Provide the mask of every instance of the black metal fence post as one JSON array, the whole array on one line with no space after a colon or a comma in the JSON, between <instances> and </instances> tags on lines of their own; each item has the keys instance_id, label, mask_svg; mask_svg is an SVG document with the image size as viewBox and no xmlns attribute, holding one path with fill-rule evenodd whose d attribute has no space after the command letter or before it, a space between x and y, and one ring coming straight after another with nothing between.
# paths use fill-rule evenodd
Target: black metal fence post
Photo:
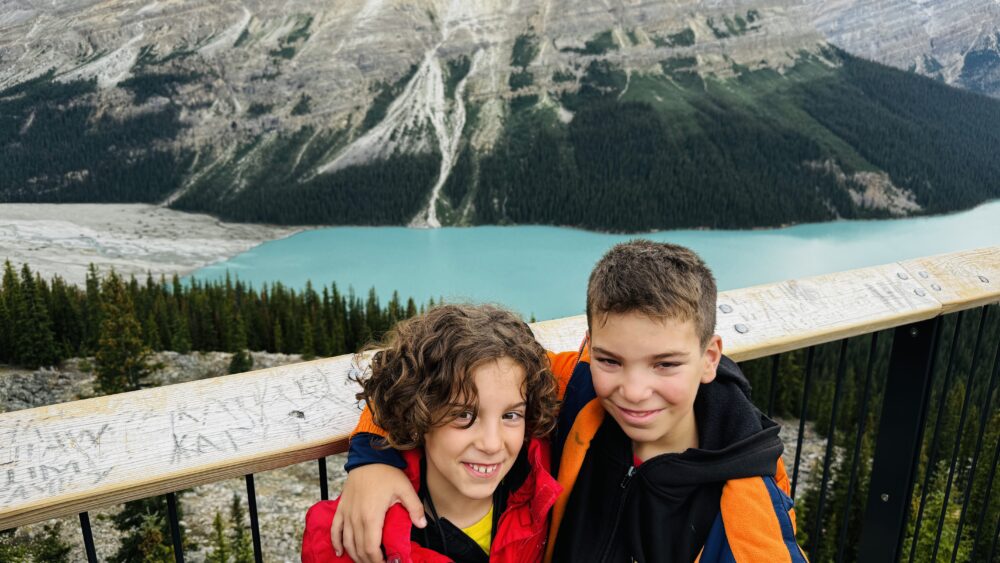
<instances>
[{"instance_id":1,"label":"black metal fence post","mask_svg":"<svg viewBox=\"0 0 1000 563\"><path fill-rule=\"evenodd\" d=\"M183 546L178 511L177 499L175 493L169 493L166 495L168 507L169 522L170 526L175 563L184 563Z\"/></svg>"},{"instance_id":2,"label":"black metal fence post","mask_svg":"<svg viewBox=\"0 0 1000 563\"><path fill-rule=\"evenodd\" d=\"M934 334L939 329L939 317L895 329L873 462L871 479L857 561L862 563L896 561L904 535L907 510L913 489L926 415L931 382Z\"/></svg>"},{"instance_id":3,"label":"black metal fence post","mask_svg":"<svg viewBox=\"0 0 1000 563\"><path fill-rule=\"evenodd\" d=\"M79 515L84 542L85 550L87 557L88 563L97 563L98 561L88 512L81 512Z\"/></svg>"}]
</instances>

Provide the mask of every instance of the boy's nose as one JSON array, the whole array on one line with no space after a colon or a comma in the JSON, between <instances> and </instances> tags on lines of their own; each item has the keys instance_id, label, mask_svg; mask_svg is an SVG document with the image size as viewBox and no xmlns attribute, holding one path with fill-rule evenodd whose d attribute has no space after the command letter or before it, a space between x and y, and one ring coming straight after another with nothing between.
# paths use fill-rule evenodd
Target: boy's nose
<instances>
[{"instance_id":1,"label":"boy's nose","mask_svg":"<svg viewBox=\"0 0 1000 563\"><path fill-rule=\"evenodd\" d=\"M483 424L479 437L477 447L482 451L486 453L495 453L501 450L503 445L502 431L499 424Z\"/></svg>"},{"instance_id":2,"label":"boy's nose","mask_svg":"<svg viewBox=\"0 0 1000 563\"><path fill-rule=\"evenodd\" d=\"M649 396L649 389L647 385L642 382L640 377L638 377L633 374L626 374L619 387L619 391L623 399L633 406L637 406Z\"/></svg>"}]
</instances>

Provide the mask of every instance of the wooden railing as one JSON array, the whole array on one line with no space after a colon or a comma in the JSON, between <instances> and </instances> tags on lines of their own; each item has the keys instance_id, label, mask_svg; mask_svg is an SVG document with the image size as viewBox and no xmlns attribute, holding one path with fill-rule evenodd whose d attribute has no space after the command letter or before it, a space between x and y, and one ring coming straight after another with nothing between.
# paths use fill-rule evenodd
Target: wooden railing
<instances>
[{"instance_id":1,"label":"wooden railing","mask_svg":"<svg viewBox=\"0 0 1000 563\"><path fill-rule=\"evenodd\" d=\"M347 438L360 412L348 376L353 368L351 355L14 412L0 414L0 530L63 516L80 514L103 506L169 493L198 485L317 459L346 449ZM724 352L740 362L894 327L910 326L948 313L1000 302L1000 246L722 292L719 296L717 331L723 338ZM535 323L532 327L539 341L549 350L577 350L587 326L584 316Z\"/></svg>"}]
</instances>

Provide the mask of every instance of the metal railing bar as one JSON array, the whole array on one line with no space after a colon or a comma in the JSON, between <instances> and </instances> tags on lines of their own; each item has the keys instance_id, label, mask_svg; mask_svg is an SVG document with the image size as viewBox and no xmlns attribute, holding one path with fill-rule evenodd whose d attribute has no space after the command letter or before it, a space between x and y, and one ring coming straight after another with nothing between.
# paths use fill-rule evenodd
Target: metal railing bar
<instances>
[{"instance_id":1,"label":"metal railing bar","mask_svg":"<svg viewBox=\"0 0 1000 563\"><path fill-rule=\"evenodd\" d=\"M990 499L991 497L993 483L999 467L1000 467L1000 441L995 445L993 460L993 466L988 478L985 499ZM985 520L988 510L985 509L980 512L980 516L977 525L977 538L982 532L986 523ZM973 560L976 553L975 544L974 545L973 552L969 558Z\"/></svg>"},{"instance_id":2,"label":"metal railing bar","mask_svg":"<svg viewBox=\"0 0 1000 563\"><path fill-rule=\"evenodd\" d=\"M859 465L864 462L860 460L861 446L866 426L868 409L871 397L871 385L878 342L878 332L874 332L872 335L867 364L863 396L858 413L858 425L851 467L851 472L842 522L838 539L838 549L836 561L840 563L843 559L852 500L856 485Z\"/></svg>"},{"instance_id":3,"label":"metal railing bar","mask_svg":"<svg viewBox=\"0 0 1000 563\"><path fill-rule=\"evenodd\" d=\"M810 386L813 368L815 347L810 347L807 352L807 356L805 372L805 377L802 400L802 405L799 420L799 424L796 449L794 463L792 483L790 496L794 499L799 475L800 466L803 441L809 396Z\"/></svg>"},{"instance_id":4,"label":"metal railing bar","mask_svg":"<svg viewBox=\"0 0 1000 563\"><path fill-rule=\"evenodd\" d=\"M88 563L96 563L98 562L92 530L88 512L81 512L79 516L86 554Z\"/></svg>"},{"instance_id":5,"label":"metal railing bar","mask_svg":"<svg viewBox=\"0 0 1000 563\"><path fill-rule=\"evenodd\" d=\"M774 405L776 401L778 378L778 373L780 364L781 354L775 354L772 358L772 366L769 387L769 398L767 410L767 414L768 418L772 418Z\"/></svg>"},{"instance_id":6,"label":"metal railing bar","mask_svg":"<svg viewBox=\"0 0 1000 563\"><path fill-rule=\"evenodd\" d=\"M846 368L848 339L841 341L835 385L834 399L831 411L823 469L814 532L810 537L810 547L809 552L812 558L818 560L821 541L820 535L825 507L826 493L830 478L830 469L836 436L836 428L838 411Z\"/></svg>"},{"instance_id":7,"label":"metal railing bar","mask_svg":"<svg viewBox=\"0 0 1000 563\"><path fill-rule=\"evenodd\" d=\"M166 495L168 510L168 517L171 533L175 563L183 563L184 559L183 554L183 549L178 512L177 502L175 493L169 493Z\"/></svg>"},{"instance_id":8,"label":"metal railing bar","mask_svg":"<svg viewBox=\"0 0 1000 563\"><path fill-rule=\"evenodd\" d=\"M956 537L952 555L952 562L956 560L973 485L979 458L982 450L986 427L989 421L990 407L1000 371L1000 343L999 341L995 355L992 373L981 410L980 425L976 446L969 472L969 476L964 494L964 498L956 533ZM989 477L985 499L986 506L981 507L981 515L977 530L977 535L981 532L982 520L989 509L989 502L993 477L996 472L996 453L1000 453L1000 444L998 444L994 458L994 465ZM975 546L974 542L973 553L974 557Z\"/></svg>"},{"instance_id":9,"label":"metal railing bar","mask_svg":"<svg viewBox=\"0 0 1000 563\"><path fill-rule=\"evenodd\" d=\"M935 460L947 396L949 392L957 354L955 352L961 332L962 323L965 311L960 311L957 316L950 349L947 369L938 401L936 419L931 441L928 452L928 460L925 468L924 477L914 530L909 553L909 563L913 563L915 556L930 484L930 480L935 468ZM932 352L936 355L937 350L937 338ZM933 362L930 367L933 371Z\"/></svg>"},{"instance_id":10,"label":"metal railing bar","mask_svg":"<svg viewBox=\"0 0 1000 563\"><path fill-rule=\"evenodd\" d=\"M978 365L980 347L989 309L988 307L982 307L976 340L973 349L972 361L966 381L965 393L954 445L951 457L941 512L939 516L937 530L931 560L936 561L951 492L957 460L962 440L964 427L973 391L973 381Z\"/></svg>"},{"instance_id":11,"label":"metal railing bar","mask_svg":"<svg viewBox=\"0 0 1000 563\"><path fill-rule=\"evenodd\" d=\"M247 490L252 537L254 553L254 558L256 563L263 563L259 523L255 490L254 478L254 474L247 474L245 478Z\"/></svg>"},{"instance_id":12,"label":"metal railing bar","mask_svg":"<svg viewBox=\"0 0 1000 563\"><path fill-rule=\"evenodd\" d=\"M998 538L1000 538L1000 516L998 516L992 541L988 561L993 561L996 554L996 550L998 543Z\"/></svg>"},{"instance_id":13,"label":"metal railing bar","mask_svg":"<svg viewBox=\"0 0 1000 563\"><path fill-rule=\"evenodd\" d=\"M327 465L327 461L325 457L322 457L318 459L321 500L329 500L329 493Z\"/></svg>"}]
</instances>

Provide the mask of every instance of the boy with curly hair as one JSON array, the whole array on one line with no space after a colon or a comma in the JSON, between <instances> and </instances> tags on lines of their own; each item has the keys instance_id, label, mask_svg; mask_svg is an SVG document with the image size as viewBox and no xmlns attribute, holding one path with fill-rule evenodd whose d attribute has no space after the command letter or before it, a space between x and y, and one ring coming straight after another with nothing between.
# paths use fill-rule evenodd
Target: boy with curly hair
<instances>
[{"instance_id":1,"label":"boy with curly hair","mask_svg":"<svg viewBox=\"0 0 1000 563\"><path fill-rule=\"evenodd\" d=\"M376 445L401 451L407 479L432 520L422 529L411 529L409 517L399 506L389 510L380 541L389 560L434 562L541 561L547 531L546 516L561 490L549 472L549 450L544 438L555 425L557 389L544 352L525 323L508 311L490 306L444 305L398 324L373 356L365 374L357 378L363 390L358 394L384 433ZM302 561L350 561L332 550L329 531L340 500L319 502L307 514Z\"/></svg>"}]
</instances>

